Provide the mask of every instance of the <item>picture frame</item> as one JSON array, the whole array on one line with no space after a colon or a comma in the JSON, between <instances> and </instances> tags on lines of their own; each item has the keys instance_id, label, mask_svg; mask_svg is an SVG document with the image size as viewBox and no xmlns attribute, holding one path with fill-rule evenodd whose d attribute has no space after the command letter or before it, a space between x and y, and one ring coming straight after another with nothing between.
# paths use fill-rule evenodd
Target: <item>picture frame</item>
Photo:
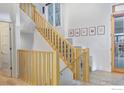
<instances>
[{"instance_id":1,"label":"picture frame","mask_svg":"<svg viewBox=\"0 0 124 93\"><path fill-rule=\"evenodd\" d=\"M97 35L104 35L105 33L105 26L103 25L101 26L97 26Z\"/></svg>"},{"instance_id":2,"label":"picture frame","mask_svg":"<svg viewBox=\"0 0 124 93\"><path fill-rule=\"evenodd\" d=\"M75 36L78 37L80 36L80 32L78 28L77 28L73 31L75 31Z\"/></svg>"},{"instance_id":3,"label":"picture frame","mask_svg":"<svg viewBox=\"0 0 124 93\"><path fill-rule=\"evenodd\" d=\"M93 36L96 35L96 27L89 27L89 36Z\"/></svg>"},{"instance_id":4,"label":"picture frame","mask_svg":"<svg viewBox=\"0 0 124 93\"><path fill-rule=\"evenodd\" d=\"M78 29L80 30L80 36L87 36L88 34L88 28L82 28Z\"/></svg>"},{"instance_id":5,"label":"picture frame","mask_svg":"<svg viewBox=\"0 0 124 93\"><path fill-rule=\"evenodd\" d=\"M74 35L74 29L69 29L68 34L69 37L73 37Z\"/></svg>"}]
</instances>

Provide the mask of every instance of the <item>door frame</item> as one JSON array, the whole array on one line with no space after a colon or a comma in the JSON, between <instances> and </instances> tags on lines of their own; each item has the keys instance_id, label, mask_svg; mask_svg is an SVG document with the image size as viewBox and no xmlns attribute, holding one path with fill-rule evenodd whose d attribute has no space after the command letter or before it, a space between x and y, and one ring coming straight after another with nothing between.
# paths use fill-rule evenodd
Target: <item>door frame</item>
<instances>
[{"instance_id":1,"label":"door frame","mask_svg":"<svg viewBox=\"0 0 124 93\"><path fill-rule=\"evenodd\" d=\"M124 5L124 4L118 4L114 5L112 7L111 23L111 57L112 65L111 63L112 67L112 72L124 73L124 69L119 69L115 68L115 42L114 29L114 17L119 16L124 16L124 13L122 13L114 14L115 10L115 7L117 6Z\"/></svg>"}]
</instances>

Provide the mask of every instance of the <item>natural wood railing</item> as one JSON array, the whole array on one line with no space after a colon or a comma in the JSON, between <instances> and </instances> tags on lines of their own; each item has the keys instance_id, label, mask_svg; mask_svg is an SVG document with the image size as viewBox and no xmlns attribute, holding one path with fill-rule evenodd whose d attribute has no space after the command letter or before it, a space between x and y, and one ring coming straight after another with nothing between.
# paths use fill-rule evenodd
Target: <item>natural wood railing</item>
<instances>
[{"instance_id":1,"label":"natural wood railing","mask_svg":"<svg viewBox=\"0 0 124 93\"><path fill-rule=\"evenodd\" d=\"M18 50L19 67L19 78L30 84L35 85L58 85L59 83L59 75L60 77L59 70L59 63L58 56L56 52L46 52L34 51L22 50Z\"/></svg>"},{"instance_id":2,"label":"natural wood railing","mask_svg":"<svg viewBox=\"0 0 124 93\"><path fill-rule=\"evenodd\" d=\"M57 29L50 24L46 20L39 12L33 4L29 4L23 3L25 4L20 4L20 7L23 11L25 13L35 22L36 26L36 27L39 32L52 47L53 49L59 53L60 58L64 61L67 66L68 64L68 67L72 70L74 79L78 79L78 75L79 76L77 72L79 68L80 67L76 68L78 67L76 66L80 59L77 59L77 57L79 57L80 53L79 53L80 51L81 50L71 45L64 37L64 36L61 35ZM75 61L76 58L77 60Z\"/></svg>"}]
</instances>

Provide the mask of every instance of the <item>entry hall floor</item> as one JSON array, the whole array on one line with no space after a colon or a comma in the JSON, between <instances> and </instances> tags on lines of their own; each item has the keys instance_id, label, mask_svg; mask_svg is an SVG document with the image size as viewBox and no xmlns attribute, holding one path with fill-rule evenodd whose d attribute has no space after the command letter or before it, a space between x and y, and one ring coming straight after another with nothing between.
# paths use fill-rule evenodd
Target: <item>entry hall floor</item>
<instances>
[{"instance_id":1,"label":"entry hall floor","mask_svg":"<svg viewBox=\"0 0 124 93\"><path fill-rule=\"evenodd\" d=\"M120 73L122 74L118 73L114 73L101 71L93 71L95 72L91 72L90 77L90 83L86 83L82 82L81 85L124 85L124 74Z\"/></svg>"},{"instance_id":2,"label":"entry hall floor","mask_svg":"<svg viewBox=\"0 0 124 93\"><path fill-rule=\"evenodd\" d=\"M26 85L28 84L23 81L19 79L7 77L4 75L2 74L4 73L0 72L0 85Z\"/></svg>"},{"instance_id":3,"label":"entry hall floor","mask_svg":"<svg viewBox=\"0 0 124 93\"><path fill-rule=\"evenodd\" d=\"M83 85L81 86L90 85L123 85L124 87L124 74L114 73L107 72L101 71L93 71L95 72L91 72L90 75L90 82L88 83L83 82L79 83L69 82L71 81L65 81L65 84L64 81L62 85ZM23 81L19 79L14 78L10 78L5 76L0 73L0 85L29 85ZM78 80L77 82L79 82Z\"/></svg>"},{"instance_id":4,"label":"entry hall floor","mask_svg":"<svg viewBox=\"0 0 124 93\"><path fill-rule=\"evenodd\" d=\"M73 80L69 81L65 80L62 82L61 81L61 85L80 85L84 86L97 85L104 85L102 86L107 85L123 85L124 87L124 74L116 73L107 72L103 71L92 71L94 72L90 72L90 82L88 82L88 83L77 80L75 80L71 81Z\"/></svg>"}]
</instances>

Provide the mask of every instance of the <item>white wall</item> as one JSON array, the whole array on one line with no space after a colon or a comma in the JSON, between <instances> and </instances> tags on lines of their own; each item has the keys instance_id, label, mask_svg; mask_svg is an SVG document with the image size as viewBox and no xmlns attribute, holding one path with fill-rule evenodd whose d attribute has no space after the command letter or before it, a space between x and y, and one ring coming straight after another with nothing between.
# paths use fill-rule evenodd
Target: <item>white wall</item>
<instances>
[{"instance_id":1,"label":"white wall","mask_svg":"<svg viewBox=\"0 0 124 93\"><path fill-rule=\"evenodd\" d=\"M33 46L33 50L47 51L53 51L52 47L51 47L41 34L36 30L35 32L34 30L34 37Z\"/></svg>"},{"instance_id":2,"label":"white wall","mask_svg":"<svg viewBox=\"0 0 124 93\"><path fill-rule=\"evenodd\" d=\"M30 50L33 49L33 44L34 34L32 33L23 33L22 31L21 35L21 39L20 37L21 41L21 49L26 49Z\"/></svg>"},{"instance_id":3,"label":"white wall","mask_svg":"<svg viewBox=\"0 0 124 93\"><path fill-rule=\"evenodd\" d=\"M93 3L95 4L66 4L66 14L67 12L66 17L67 23L65 23L66 25L65 33L67 37L68 31L66 31L70 28L75 28L82 27L86 28L87 27L97 26L101 25L105 25L105 35L87 36L75 37L73 38L74 42L74 45L78 45L84 47L88 47L90 50L90 55L92 56L93 66L93 70L98 70L111 71L111 34L111 4L97 4Z\"/></svg>"}]
</instances>

